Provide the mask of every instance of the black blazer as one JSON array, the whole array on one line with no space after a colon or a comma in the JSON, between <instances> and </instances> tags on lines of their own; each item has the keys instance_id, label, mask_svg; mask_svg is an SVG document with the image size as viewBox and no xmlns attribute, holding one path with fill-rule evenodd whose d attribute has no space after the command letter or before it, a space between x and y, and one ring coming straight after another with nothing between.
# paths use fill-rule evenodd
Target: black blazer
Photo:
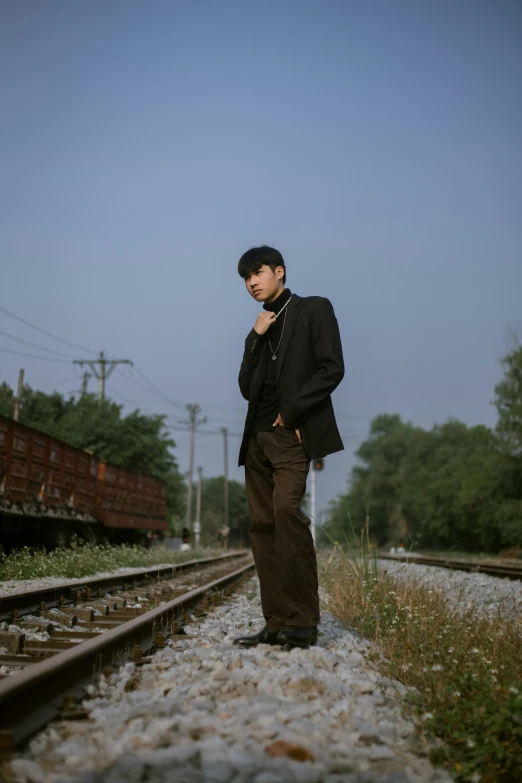
<instances>
[{"instance_id":1,"label":"black blazer","mask_svg":"<svg viewBox=\"0 0 522 783\"><path fill-rule=\"evenodd\" d=\"M340 451L344 448L337 426L330 395L341 381L344 375L344 365L340 335L337 321L330 300L320 297L300 297L294 294L288 306L288 312L277 360L277 388L280 404L280 413L285 424L295 429L299 428L303 444L308 457L312 459ZM239 384L242 395L249 402L243 438L239 456L239 466L244 465L248 441L264 381L266 365L267 335L260 336L253 329L246 338L244 355L239 375Z\"/></svg>"}]
</instances>

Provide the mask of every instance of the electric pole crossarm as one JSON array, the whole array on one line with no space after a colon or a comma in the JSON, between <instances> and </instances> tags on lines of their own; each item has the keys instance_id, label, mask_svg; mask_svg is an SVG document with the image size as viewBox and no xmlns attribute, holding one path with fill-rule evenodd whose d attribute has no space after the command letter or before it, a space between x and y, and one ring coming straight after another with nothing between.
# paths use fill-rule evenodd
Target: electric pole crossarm
<instances>
[{"instance_id":1,"label":"electric pole crossarm","mask_svg":"<svg viewBox=\"0 0 522 783\"><path fill-rule=\"evenodd\" d=\"M130 360L114 360L108 363L106 372L105 379L108 380L116 368L117 364L127 364L133 367L133 362Z\"/></svg>"},{"instance_id":2,"label":"electric pole crossarm","mask_svg":"<svg viewBox=\"0 0 522 783\"><path fill-rule=\"evenodd\" d=\"M97 368L94 362L81 360L73 360L73 364L81 366L83 369L84 365L86 365L91 369L95 377L98 379L100 378Z\"/></svg>"},{"instance_id":3,"label":"electric pole crossarm","mask_svg":"<svg viewBox=\"0 0 522 783\"><path fill-rule=\"evenodd\" d=\"M81 366L87 365L92 371L94 375L100 382L99 391L99 399L104 401L105 395L105 384L114 371L117 365L122 364L127 364L133 367L133 361L126 359L106 359L103 351L101 351L98 360L73 360L73 364Z\"/></svg>"},{"instance_id":4,"label":"electric pole crossarm","mask_svg":"<svg viewBox=\"0 0 522 783\"><path fill-rule=\"evenodd\" d=\"M199 547L200 542L201 524L201 502L202 480L203 469L200 466L198 469L198 480L196 502L196 514L194 524L194 532L195 546Z\"/></svg>"}]
</instances>

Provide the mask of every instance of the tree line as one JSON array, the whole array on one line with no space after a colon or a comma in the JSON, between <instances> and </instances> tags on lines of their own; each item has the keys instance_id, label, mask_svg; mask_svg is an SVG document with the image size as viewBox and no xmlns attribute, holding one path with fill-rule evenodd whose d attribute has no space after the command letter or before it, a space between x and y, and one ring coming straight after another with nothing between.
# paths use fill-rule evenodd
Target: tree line
<instances>
[{"instance_id":1,"label":"tree line","mask_svg":"<svg viewBox=\"0 0 522 783\"><path fill-rule=\"evenodd\" d=\"M371 422L369 435L356 452L358 463L351 472L348 492L338 496L330 505L329 521L321 531L321 542L351 540L368 520L370 534L379 545L397 545L402 538L407 549L414 544L429 548L492 552L522 547L522 346L518 345L503 359L504 377L496 386L494 403L499 414L495 430L482 426L469 426L455 419L427 430L402 420L399 415L379 415Z\"/></svg>"},{"instance_id":2,"label":"tree line","mask_svg":"<svg viewBox=\"0 0 522 783\"><path fill-rule=\"evenodd\" d=\"M380 545L396 544L402 539L408 548L412 541L425 548L496 552L513 547L522 548L522 345L518 345L503 360L504 376L494 389L498 420L494 430L482 425L469 426L455 419L427 430L405 421L397 414L380 414L371 423L368 437L356 452L358 463L351 472L348 490L330 503L328 522L318 529L318 544L350 540L368 520L372 538ZM136 410L124 416L123 406L108 399L101 401L92 393L66 398L57 392L49 394L24 386L20 411L20 422L93 453L99 458L166 481L168 514L173 533L180 533L185 517L186 485L173 452L176 446L163 415L146 415ZM203 479L201 505L202 543L214 544L224 521L224 476ZM229 481L229 522L232 543L248 545L249 516L245 488L241 482ZM0 385L0 415L12 416L15 392L5 382Z\"/></svg>"}]
</instances>

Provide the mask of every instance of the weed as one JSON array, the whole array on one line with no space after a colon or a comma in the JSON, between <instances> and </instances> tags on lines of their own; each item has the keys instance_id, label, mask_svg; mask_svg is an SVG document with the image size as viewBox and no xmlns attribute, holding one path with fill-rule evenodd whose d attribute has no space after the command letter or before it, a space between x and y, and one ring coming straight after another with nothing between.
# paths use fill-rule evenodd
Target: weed
<instances>
[{"instance_id":1,"label":"weed","mask_svg":"<svg viewBox=\"0 0 522 783\"><path fill-rule=\"evenodd\" d=\"M367 545L367 528L363 533L361 545L348 556L338 543L322 569L322 582L328 594L327 607L342 620L376 643L385 657L377 661L383 673L415 688L408 698L408 709L417 715L425 732L431 737L440 739L432 753L432 763L443 764L453 772L457 780L490 783L517 783L522 780L522 633L519 627L500 612L492 619L479 617L471 611L456 613L448 604L443 591L432 590L413 580L401 582L378 570L376 558Z\"/></svg>"},{"instance_id":2,"label":"weed","mask_svg":"<svg viewBox=\"0 0 522 783\"><path fill-rule=\"evenodd\" d=\"M146 549L133 545L125 545L108 547L77 542L73 542L70 546L58 548L50 552L23 548L0 558L0 581L49 577L79 578L101 572L110 572L122 567L132 567L137 568L162 564L175 563L207 556L211 553L207 550L191 550L182 552L162 547Z\"/></svg>"}]
</instances>

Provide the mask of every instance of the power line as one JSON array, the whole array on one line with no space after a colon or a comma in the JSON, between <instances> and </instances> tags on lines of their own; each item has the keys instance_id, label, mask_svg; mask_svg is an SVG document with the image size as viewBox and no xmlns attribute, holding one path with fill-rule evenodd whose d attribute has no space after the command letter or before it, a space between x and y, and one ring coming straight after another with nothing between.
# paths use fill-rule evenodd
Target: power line
<instances>
[{"instance_id":1,"label":"power line","mask_svg":"<svg viewBox=\"0 0 522 783\"><path fill-rule=\"evenodd\" d=\"M219 415L219 422L220 424L228 419L239 419L233 423L240 425L241 420L245 418L245 410L241 405L233 406L217 403L204 403L205 407L213 408L218 415L222 411L226 413ZM146 377L138 368L134 367L141 376L146 380L149 385L159 396L170 404L176 407L186 407L186 402L173 400L166 395L153 384ZM376 414L353 413L336 413L336 420L348 419L344 424L348 426L352 423L349 419L358 418L369 422L374 418ZM149 389L130 375L125 374L117 370L118 374L147 392ZM368 436L368 430L353 430L349 436ZM131 401L135 404L154 404L154 400L145 399L140 401ZM212 414L210 420L215 419ZM357 427L357 422L352 422Z\"/></svg>"},{"instance_id":2,"label":"power line","mask_svg":"<svg viewBox=\"0 0 522 783\"><path fill-rule=\"evenodd\" d=\"M361 436L361 435L346 434L340 433L342 439L345 444L350 443L361 443L368 438L367 434ZM210 435L214 436L218 435L222 435L222 432L217 430L198 430L198 434L205 435ZM166 427L169 431L185 432L189 432L189 430L181 428L177 428L168 424ZM243 433L237 432L229 432L228 435L232 438L243 438Z\"/></svg>"},{"instance_id":3,"label":"power line","mask_svg":"<svg viewBox=\"0 0 522 783\"><path fill-rule=\"evenodd\" d=\"M0 347L0 351L8 353L27 358L37 359L42 361L55 362L65 362L69 363L71 359L64 359L48 357L40 356L16 351L8 348Z\"/></svg>"},{"instance_id":4,"label":"power line","mask_svg":"<svg viewBox=\"0 0 522 783\"><path fill-rule=\"evenodd\" d=\"M183 403L176 402L172 400L154 385L144 374L139 368L134 365L134 368L136 371L146 382L154 391L175 407L182 408L187 406Z\"/></svg>"},{"instance_id":5,"label":"power line","mask_svg":"<svg viewBox=\"0 0 522 783\"><path fill-rule=\"evenodd\" d=\"M134 405L135 404L136 404L133 400L127 397L120 392L111 385L111 386L108 387L113 394L115 394L123 400Z\"/></svg>"},{"instance_id":6,"label":"power line","mask_svg":"<svg viewBox=\"0 0 522 783\"><path fill-rule=\"evenodd\" d=\"M138 405L139 402L124 395L111 384L108 388L115 394L123 400L134 405ZM166 423L165 426L167 430L171 431L191 433L190 426L185 427ZM222 429L218 430L204 430L198 429L198 434L215 435L223 435ZM242 434L240 433L228 432L231 437L241 438ZM167 419L171 418L169 414L163 413L158 413ZM120 372L116 371L117 373L123 377L127 377ZM133 379L128 376L128 380L133 380ZM151 414L143 414L147 416Z\"/></svg>"},{"instance_id":7,"label":"power line","mask_svg":"<svg viewBox=\"0 0 522 783\"><path fill-rule=\"evenodd\" d=\"M127 402L139 406L144 404L149 405L158 405L158 401L157 398L151 399L152 398L142 399L132 399L123 394L111 384L109 388L117 395ZM131 382L147 392L148 388L131 377L116 369L115 372L121 377ZM157 415L165 416L166 418L170 417L168 413L161 413ZM151 413L146 415L152 415Z\"/></svg>"},{"instance_id":8,"label":"power line","mask_svg":"<svg viewBox=\"0 0 522 783\"><path fill-rule=\"evenodd\" d=\"M2 330L0 330L0 334L11 339L16 341L47 352L52 353L58 356L69 358L69 359L74 358L71 354L66 354L62 352L42 346L18 337Z\"/></svg>"},{"instance_id":9,"label":"power line","mask_svg":"<svg viewBox=\"0 0 522 783\"><path fill-rule=\"evenodd\" d=\"M177 426L168 424L166 427L169 430L181 432L191 432L190 428L186 427ZM223 436L222 430L204 430L198 429L198 434L211 435L218 435ZM236 437L241 438L243 434L237 433L229 432L229 437Z\"/></svg>"},{"instance_id":10,"label":"power line","mask_svg":"<svg viewBox=\"0 0 522 783\"><path fill-rule=\"evenodd\" d=\"M111 392L126 402L139 407L141 404L139 400L134 399L130 398L123 394L111 384L106 386ZM156 413L154 412L150 413L143 411L143 415L148 416L161 416L167 418L169 414L165 413ZM154 400L154 404L158 404L156 400Z\"/></svg>"},{"instance_id":11,"label":"power line","mask_svg":"<svg viewBox=\"0 0 522 783\"><path fill-rule=\"evenodd\" d=\"M123 378L129 381L140 388L148 392L150 391L145 385L141 383L131 376L126 374L121 371L117 369L115 372ZM152 402L157 403L156 399L149 401Z\"/></svg>"},{"instance_id":12,"label":"power line","mask_svg":"<svg viewBox=\"0 0 522 783\"><path fill-rule=\"evenodd\" d=\"M355 440L359 441L363 438L367 437L369 433L341 433L342 440ZM222 429L216 430L198 429L198 434L209 435L223 435ZM167 429L175 431L190 432L189 428L180 427L175 425L167 424ZM229 431L228 434L231 437L240 438L244 437L242 433Z\"/></svg>"},{"instance_id":13,"label":"power line","mask_svg":"<svg viewBox=\"0 0 522 783\"><path fill-rule=\"evenodd\" d=\"M63 338L59 337L11 312L5 308L0 306L0 311L26 325L58 341L70 346L91 354L96 352L75 343L69 341Z\"/></svg>"},{"instance_id":14,"label":"power line","mask_svg":"<svg viewBox=\"0 0 522 783\"><path fill-rule=\"evenodd\" d=\"M178 402L174 401L166 395L159 389L133 364L133 367L138 373L149 385L159 397L174 407L182 409L186 407L186 403ZM121 376L144 390L150 392L150 389L145 386L131 376L117 370L116 372Z\"/></svg>"},{"instance_id":15,"label":"power line","mask_svg":"<svg viewBox=\"0 0 522 783\"><path fill-rule=\"evenodd\" d=\"M347 433L341 433L341 437L346 441L355 441L360 442L369 436L368 431L354 431ZM173 405L180 406L183 404L177 403L171 400L158 389L146 378L142 372L138 370L140 374L159 395ZM178 424L165 424L166 428L170 431L179 432L191 432L190 427L176 426L180 423L176 420ZM222 406L219 404L213 404L213 407L218 410L220 409L229 411L234 410L244 418L245 412L239 406L234 409L228 406ZM219 429L214 430L206 429L198 429L198 433L202 435L223 435L223 426ZM122 377L125 378L141 388L147 390L145 386L137 381L129 375L127 375L118 370L115 371ZM140 404L135 400L126 397L113 388L113 391L124 400L133 404ZM229 436L235 438L241 438L244 436L239 432L228 432ZM162 414L168 419L174 418L167 414Z\"/></svg>"}]
</instances>

